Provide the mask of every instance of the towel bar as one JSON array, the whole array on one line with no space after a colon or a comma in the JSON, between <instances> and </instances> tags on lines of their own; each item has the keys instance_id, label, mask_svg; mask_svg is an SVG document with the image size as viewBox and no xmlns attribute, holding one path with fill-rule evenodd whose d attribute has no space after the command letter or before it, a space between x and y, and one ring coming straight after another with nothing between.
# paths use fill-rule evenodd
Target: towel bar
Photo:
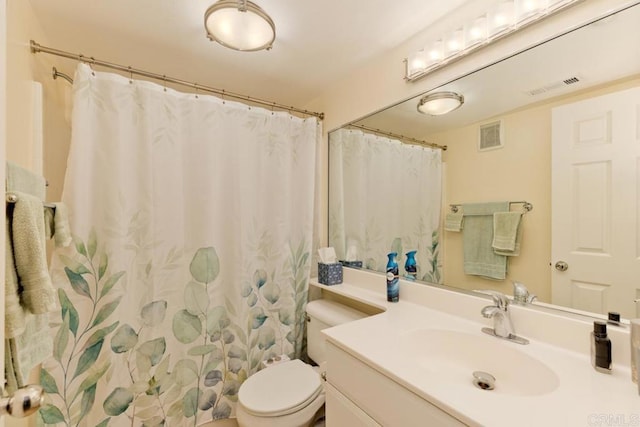
<instances>
[{"instance_id":1,"label":"towel bar","mask_svg":"<svg viewBox=\"0 0 640 427\"><path fill-rule=\"evenodd\" d=\"M16 203L18 200L18 196L14 193L9 193L11 192L7 193L6 194L6 202L9 203ZM48 208L55 209L55 205L50 203L44 203L43 201L43 206Z\"/></svg>"},{"instance_id":2,"label":"towel bar","mask_svg":"<svg viewBox=\"0 0 640 427\"><path fill-rule=\"evenodd\" d=\"M513 201L509 202L509 204L510 208L512 204L522 204L525 212L529 212L533 209L533 205L530 203L526 201ZM450 208L452 212L457 213L462 204L449 204Z\"/></svg>"}]
</instances>

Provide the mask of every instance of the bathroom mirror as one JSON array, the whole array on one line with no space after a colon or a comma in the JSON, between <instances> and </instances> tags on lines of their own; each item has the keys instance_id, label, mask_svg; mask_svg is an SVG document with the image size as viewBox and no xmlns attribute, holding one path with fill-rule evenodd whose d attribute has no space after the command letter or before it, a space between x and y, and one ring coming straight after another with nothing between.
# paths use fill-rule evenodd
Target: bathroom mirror
<instances>
[{"instance_id":1,"label":"bathroom mirror","mask_svg":"<svg viewBox=\"0 0 640 427\"><path fill-rule=\"evenodd\" d=\"M417 113L417 104L425 93L363 118L329 133L329 245L336 247L339 257L363 262L363 268L385 271L386 253L373 257L366 252L372 245L381 244L386 252L399 251L401 275L406 252L417 249L428 256L419 261L418 280L466 290L493 289L512 295L512 280L523 282L540 304L589 313L619 312L625 317L640 317L634 299L640 298L640 267L636 266L640 251L640 225L637 170L619 176L611 174L611 160L570 165L560 161L566 153L557 150L558 126L595 141L600 135L611 147L611 136L616 137L615 123L618 113L605 103L615 93L631 93L632 100L625 108L636 145L640 143L640 47L640 5L636 4L427 92L454 92L464 97L464 106L446 115L432 116ZM450 205L496 201L529 202L534 208L521 217L522 237L520 254L509 258L506 280L491 280L463 273L463 232L444 231L442 226ZM388 154L365 168L360 161L369 161L389 143L396 148L400 140L417 154ZM623 216L617 213L615 189L633 188L632 206ZM591 109L583 113L584 120L562 121L568 105ZM599 262L621 256L630 259L608 274ZM410 138L448 147L446 151L426 149L416 146ZM356 204L361 212L354 212L352 201L365 191L377 199ZM573 193L558 194L562 179L574 179ZM428 198L431 212L427 212L406 201ZM386 228L393 228L402 223L402 231L377 243ZM633 165L640 164L637 147L621 156L633 160ZM489 136L488 150L479 147L481 129ZM622 237L631 240L620 249L611 246ZM523 210L523 203L512 203L511 211ZM381 213L371 225L366 225L373 212ZM586 262L577 258L585 254L591 257Z\"/></svg>"}]
</instances>

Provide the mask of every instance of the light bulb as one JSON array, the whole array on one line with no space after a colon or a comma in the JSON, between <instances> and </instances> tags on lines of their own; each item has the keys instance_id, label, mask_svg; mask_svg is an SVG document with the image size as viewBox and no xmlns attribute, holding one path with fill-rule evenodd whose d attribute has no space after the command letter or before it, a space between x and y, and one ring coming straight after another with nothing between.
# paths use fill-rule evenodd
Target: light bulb
<instances>
[{"instance_id":1,"label":"light bulb","mask_svg":"<svg viewBox=\"0 0 640 427\"><path fill-rule=\"evenodd\" d=\"M487 37L487 18L485 14L481 16L476 18L469 23L465 27L465 49L475 45L483 42Z\"/></svg>"}]
</instances>

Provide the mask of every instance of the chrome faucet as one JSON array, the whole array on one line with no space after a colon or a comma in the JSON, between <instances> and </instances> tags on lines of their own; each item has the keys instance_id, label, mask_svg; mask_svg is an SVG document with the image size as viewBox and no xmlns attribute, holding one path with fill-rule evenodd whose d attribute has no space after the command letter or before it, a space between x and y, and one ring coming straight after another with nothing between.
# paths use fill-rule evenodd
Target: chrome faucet
<instances>
[{"instance_id":1,"label":"chrome faucet","mask_svg":"<svg viewBox=\"0 0 640 427\"><path fill-rule=\"evenodd\" d=\"M494 336L521 344L528 344L529 341L516 335L512 320L508 309L509 303L509 299L501 293L494 291L482 291L482 292L491 296L495 305L485 307L480 311L484 318L492 318L494 322L494 328L482 328L483 332Z\"/></svg>"},{"instance_id":2,"label":"chrome faucet","mask_svg":"<svg viewBox=\"0 0 640 427\"><path fill-rule=\"evenodd\" d=\"M513 292L514 294L513 299L514 303L521 304L519 305L524 305L532 303L537 297L536 295L530 294L528 290L524 284L519 282L513 281Z\"/></svg>"}]
</instances>

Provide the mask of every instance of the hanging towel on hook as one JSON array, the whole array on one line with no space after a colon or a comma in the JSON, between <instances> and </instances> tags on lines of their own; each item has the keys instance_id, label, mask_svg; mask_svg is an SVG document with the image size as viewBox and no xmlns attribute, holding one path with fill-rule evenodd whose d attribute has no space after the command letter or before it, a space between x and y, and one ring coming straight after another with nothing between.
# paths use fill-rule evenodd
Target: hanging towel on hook
<instances>
[{"instance_id":1,"label":"hanging towel on hook","mask_svg":"<svg viewBox=\"0 0 640 427\"><path fill-rule=\"evenodd\" d=\"M68 210L65 204L61 202L53 203L53 207L44 207L45 227L45 232L46 238L50 239L53 238L56 247L67 247L72 241L72 237L68 220Z\"/></svg>"},{"instance_id":2,"label":"hanging towel on hook","mask_svg":"<svg viewBox=\"0 0 640 427\"><path fill-rule=\"evenodd\" d=\"M444 227L446 231L458 232L462 231L463 227L463 219L464 217L462 212L455 213L451 212L446 214L445 219L445 227Z\"/></svg>"},{"instance_id":3,"label":"hanging towel on hook","mask_svg":"<svg viewBox=\"0 0 640 427\"><path fill-rule=\"evenodd\" d=\"M16 191L27 193L37 198L42 201L44 201L46 196L46 179L39 175L35 174L28 170L12 162L7 161L6 164L6 190L11 192Z\"/></svg>"},{"instance_id":4,"label":"hanging towel on hook","mask_svg":"<svg viewBox=\"0 0 640 427\"><path fill-rule=\"evenodd\" d=\"M48 312L56 307L56 297L48 272L44 242L44 217L43 204L46 182L44 178L8 161L6 178L7 190L17 195L16 203L8 203L6 211L5 296L5 376L7 380L6 391L10 393L20 387L26 385L29 373L34 367L53 354L53 340L50 332Z\"/></svg>"},{"instance_id":5,"label":"hanging towel on hook","mask_svg":"<svg viewBox=\"0 0 640 427\"><path fill-rule=\"evenodd\" d=\"M44 215L42 200L28 194L13 191L19 198L13 205L13 211L11 221L11 239L13 248L15 265L20 287L20 303L28 311L33 314L47 313L56 308L55 298L56 294L51 281L48 271L44 238L45 234Z\"/></svg>"}]
</instances>

